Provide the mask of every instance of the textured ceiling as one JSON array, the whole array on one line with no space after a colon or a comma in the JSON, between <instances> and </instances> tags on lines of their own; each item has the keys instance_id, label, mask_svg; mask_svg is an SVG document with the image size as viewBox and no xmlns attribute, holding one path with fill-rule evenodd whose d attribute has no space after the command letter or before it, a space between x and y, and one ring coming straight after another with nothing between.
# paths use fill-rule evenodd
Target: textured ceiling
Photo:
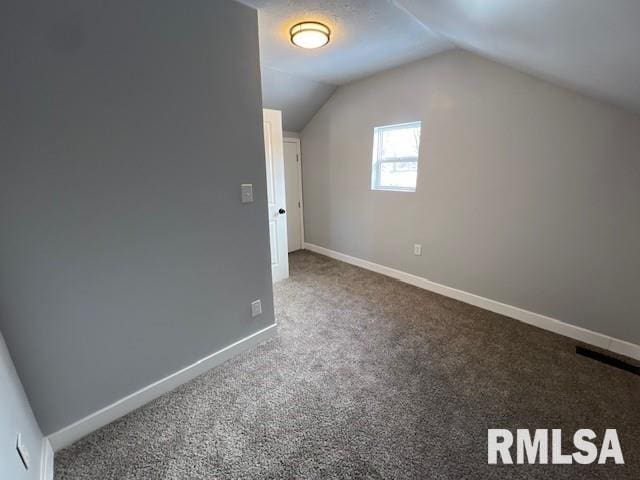
<instances>
[{"instance_id":1,"label":"textured ceiling","mask_svg":"<svg viewBox=\"0 0 640 480\"><path fill-rule=\"evenodd\" d=\"M264 65L325 83L342 84L375 72L415 60L450 47L450 43L427 29L411 15L387 0L294 0L253 0L253 4L259 9L261 60ZM291 44L288 32L290 27L297 22L311 19L321 21L331 28L331 42L325 47L315 50L305 50Z\"/></svg>"},{"instance_id":2,"label":"textured ceiling","mask_svg":"<svg viewBox=\"0 0 640 480\"><path fill-rule=\"evenodd\" d=\"M265 106L282 110L285 129L300 131L331 94L335 86L454 47L460 47L630 109L640 110L640 0L241 0L259 10L261 53ZM287 30L296 22L310 19L324 21L332 30L332 41L328 46L314 51L300 49L290 44Z\"/></svg>"},{"instance_id":3,"label":"textured ceiling","mask_svg":"<svg viewBox=\"0 0 640 480\"><path fill-rule=\"evenodd\" d=\"M335 86L445 50L453 46L450 42L426 28L411 15L388 0L242 0L258 9L259 15L261 60L263 72L263 93L265 106L282 110L284 129L298 131L302 129L332 92ZM319 20L328 25L332 31L331 42L319 50L303 50L291 44L288 33L289 28L297 22L310 19Z\"/></svg>"}]
</instances>

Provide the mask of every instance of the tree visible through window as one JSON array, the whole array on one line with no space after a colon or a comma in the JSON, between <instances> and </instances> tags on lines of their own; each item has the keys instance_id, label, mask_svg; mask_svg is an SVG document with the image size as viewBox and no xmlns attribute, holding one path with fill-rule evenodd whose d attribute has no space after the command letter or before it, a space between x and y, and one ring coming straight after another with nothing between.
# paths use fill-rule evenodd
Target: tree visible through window
<instances>
[{"instance_id":1,"label":"tree visible through window","mask_svg":"<svg viewBox=\"0 0 640 480\"><path fill-rule=\"evenodd\" d=\"M415 192L416 187L421 128L421 121L403 124L378 127L374 128L374 135L371 189L376 190L385 190Z\"/></svg>"}]
</instances>

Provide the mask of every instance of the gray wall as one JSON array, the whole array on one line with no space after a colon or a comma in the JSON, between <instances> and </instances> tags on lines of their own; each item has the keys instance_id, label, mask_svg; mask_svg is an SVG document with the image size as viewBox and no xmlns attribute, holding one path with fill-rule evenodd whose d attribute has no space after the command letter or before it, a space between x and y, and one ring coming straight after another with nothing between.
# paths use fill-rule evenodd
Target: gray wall
<instances>
[{"instance_id":1,"label":"gray wall","mask_svg":"<svg viewBox=\"0 0 640 480\"><path fill-rule=\"evenodd\" d=\"M522 308L635 343L640 343L640 213L640 118L458 49L339 88L302 132L302 148L306 241L421 276L439 283ZM370 190L373 127L419 120L423 122L417 193L399 193ZM423 244L423 257L413 256L413 243Z\"/></svg>"},{"instance_id":2,"label":"gray wall","mask_svg":"<svg viewBox=\"0 0 640 480\"><path fill-rule=\"evenodd\" d=\"M42 450L43 437L29 404L21 383L18 377L2 335L0 334L0 469L0 478L16 480L40 480L40 461ZM28 471L24 468L16 450L16 441L18 432L22 434L22 440L30 455L30 467Z\"/></svg>"},{"instance_id":3,"label":"gray wall","mask_svg":"<svg viewBox=\"0 0 640 480\"><path fill-rule=\"evenodd\" d=\"M0 163L0 325L43 432L49 434L274 322L269 253L256 11L232 1L191 0L187 3L173 0L68 0L56 1L5 1L0 16ZM256 202L247 206L240 203L240 183L254 183ZM261 297L265 314L255 319L250 318L250 301Z\"/></svg>"}]
</instances>

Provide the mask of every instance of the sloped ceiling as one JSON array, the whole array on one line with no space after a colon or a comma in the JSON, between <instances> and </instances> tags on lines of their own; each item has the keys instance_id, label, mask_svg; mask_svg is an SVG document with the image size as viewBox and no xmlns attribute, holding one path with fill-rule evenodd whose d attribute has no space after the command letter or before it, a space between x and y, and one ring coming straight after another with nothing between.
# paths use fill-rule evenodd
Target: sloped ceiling
<instances>
[{"instance_id":1,"label":"sloped ceiling","mask_svg":"<svg viewBox=\"0 0 640 480\"><path fill-rule=\"evenodd\" d=\"M283 111L283 126L285 130L299 132L328 99L337 87L336 85L319 82L278 70L267 66L261 65L262 77L263 107Z\"/></svg>"},{"instance_id":2,"label":"sloped ceiling","mask_svg":"<svg viewBox=\"0 0 640 480\"><path fill-rule=\"evenodd\" d=\"M640 111L640 0L244 0L259 10L264 106L283 110L284 129L300 131L338 85L455 47L463 48L629 109ZM287 30L296 22L310 19L322 21L332 29L332 41L327 47L313 51L299 49L290 43Z\"/></svg>"},{"instance_id":3,"label":"sloped ceiling","mask_svg":"<svg viewBox=\"0 0 640 480\"><path fill-rule=\"evenodd\" d=\"M640 1L636 0L397 0L400 4L426 26L440 33L458 46L522 70L606 100L625 108L640 111Z\"/></svg>"}]
</instances>

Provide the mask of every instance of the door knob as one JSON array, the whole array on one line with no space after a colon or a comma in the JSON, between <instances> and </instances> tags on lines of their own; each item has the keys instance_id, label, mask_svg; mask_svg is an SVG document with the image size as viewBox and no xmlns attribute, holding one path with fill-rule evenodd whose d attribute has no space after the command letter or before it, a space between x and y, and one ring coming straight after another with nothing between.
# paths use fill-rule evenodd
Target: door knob
<instances>
[{"instance_id":1,"label":"door knob","mask_svg":"<svg viewBox=\"0 0 640 480\"><path fill-rule=\"evenodd\" d=\"M285 209L281 208L280 208L278 212L280 213L278 214L284 214L286 213Z\"/></svg>"}]
</instances>

